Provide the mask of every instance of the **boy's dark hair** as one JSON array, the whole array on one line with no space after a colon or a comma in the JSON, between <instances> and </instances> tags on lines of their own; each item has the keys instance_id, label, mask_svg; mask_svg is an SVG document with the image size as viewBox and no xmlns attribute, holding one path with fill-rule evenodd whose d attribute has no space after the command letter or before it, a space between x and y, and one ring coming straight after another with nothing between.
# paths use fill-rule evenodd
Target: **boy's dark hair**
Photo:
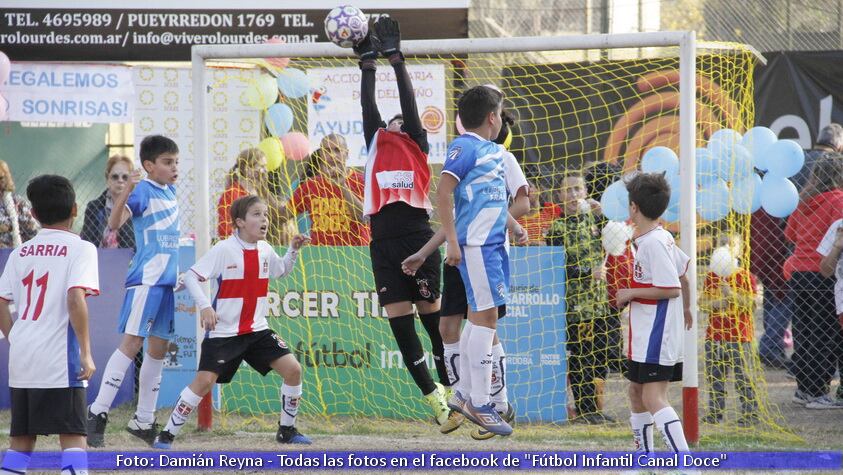
<instances>
[{"instance_id":1,"label":"boy's dark hair","mask_svg":"<svg viewBox=\"0 0 843 475\"><path fill-rule=\"evenodd\" d=\"M395 115L388 121L387 125L391 124L393 121L398 120L402 120L403 122L403 114L400 113Z\"/></svg>"},{"instance_id":2,"label":"boy's dark hair","mask_svg":"<svg viewBox=\"0 0 843 475\"><path fill-rule=\"evenodd\" d=\"M75 192L73 186L67 178L56 175L41 175L30 180L27 187L27 197L31 204L34 217L43 225L51 225L70 219L75 200Z\"/></svg>"},{"instance_id":3,"label":"boy's dark hair","mask_svg":"<svg viewBox=\"0 0 843 475\"><path fill-rule=\"evenodd\" d=\"M463 93L458 102L458 109L460 118L463 125L466 129L474 129L482 126L484 122L490 113L494 112L501 106L503 97L501 93L485 86L475 86Z\"/></svg>"},{"instance_id":4,"label":"boy's dark hair","mask_svg":"<svg viewBox=\"0 0 843 475\"><path fill-rule=\"evenodd\" d=\"M166 153L173 154L178 154L179 150L177 144L171 139L161 135L151 135L144 138L140 145L140 156L141 162L148 161L154 162L161 155Z\"/></svg>"},{"instance_id":5,"label":"boy's dark hair","mask_svg":"<svg viewBox=\"0 0 843 475\"><path fill-rule=\"evenodd\" d=\"M649 219L654 220L658 219L665 211L669 203L671 191L670 186L663 173L638 173L625 183L629 196L630 203L635 203L643 215Z\"/></svg>"},{"instance_id":6,"label":"boy's dark hair","mask_svg":"<svg viewBox=\"0 0 843 475\"><path fill-rule=\"evenodd\" d=\"M264 202L261 198L256 195L248 195L237 199L232 203L229 211L232 225L235 229L237 228L236 221L238 219L245 219L248 211L254 204Z\"/></svg>"}]
</instances>

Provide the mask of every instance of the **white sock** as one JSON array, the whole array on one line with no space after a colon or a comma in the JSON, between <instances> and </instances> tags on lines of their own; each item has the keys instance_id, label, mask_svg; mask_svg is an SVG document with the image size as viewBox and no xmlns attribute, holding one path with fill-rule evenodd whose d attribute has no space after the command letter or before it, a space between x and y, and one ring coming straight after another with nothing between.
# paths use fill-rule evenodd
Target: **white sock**
<instances>
[{"instance_id":1,"label":"white sock","mask_svg":"<svg viewBox=\"0 0 843 475\"><path fill-rule=\"evenodd\" d=\"M466 377L460 378L457 384L457 389L464 398L468 398L472 389L471 376L470 378L471 370L468 355L469 341L472 331L476 326L467 320L464 325L460 336L459 347L460 358L459 359L459 374L466 375Z\"/></svg>"},{"instance_id":2,"label":"white sock","mask_svg":"<svg viewBox=\"0 0 843 475\"><path fill-rule=\"evenodd\" d=\"M449 381L449 386L455 386L458 382L460 373L459 369L460 355L460 345L459 341L455 343L443 343L444 349L444 356L445 364Z\"/></svg>"},{"instance_id":3,"label":"white sock","mask_svg":"<svg viewBox=\"0 0 843 475\"><path fill-rule=\"evenodd\" d=\"M631 413L630 418L630 424L632 429L635 451L650 453L654 452L653 441L653 432L654 420L652 415L647 411L642 413Z\"/></svg>"},{"instance_id":4,"label":"white sock","mask_svg":"<svg viewBox=\"0 0 843 475\"><path fill-rule=\"evenodd\" d=\"M469 357L470 366L471 392L471 401L474 406L477 407L490 403L489 388L490 390L492 371L492 343L495 334L495 330L491 328L475 325L471 332L470 339L468 346L468 351L465 355Z\"/></svg>"},{"instance_id":5,"label":"white sock","mask_svg":"<svg viewBox=\"0 0 843 475\"><path fill-rule=\"evenodd\" d=\"M685 438L681 422L678 415L672 407L668 406L660 410L653 415L657 429L661 432L665 443L669 450L676 452L689 452L690 450Z\"/></svg>"},{"instance_id":6,"label":"white sock","mask_svg":"<svg viewBox=\"0 0 843 475\"><path fill-rule=\"evenodd\" d=\"M155 420L154 416L162 374L164 360L154 358L147 353L145 353L143 362L140 370L138 400L138 404L136 412L137 420L143 423L151 423Z\"/></svg>"},{"instance_id":7,"label":"white sock","mask_svg":"<svg viewBox=\"0 0 843 475\"><path fill-rule=\"evenodd\" d=\"M178 400L164 429L169 432L174 436L178 434L195 408L199 405L202 397L196 394L187 386L182 391Z\"/></svg>"},{"instance_id":8,"label":"white sock","mask_svg":"<svg viewBox=\"0 0 843 475\"><path fill-rule=\"evenodd\" d=\"M302 393L302 384L294 386L290 386L285 383L281 385L281 391L280 389L282 410L280 416L280 424L283 426L294 426Z\"/></svg>"},{"instance_id":9,"label":"white sock","mask_svg":"<svg viewBox=\"0 0 843 475\"><path fill-rule=\"evenodd\" d=\"M25 474L30 461L31 456L25 453L9 449L6 452L1 465L0 466L0 474Z\"/></svg>"},{"instance_id":10,"label":"white sock","mask_svg":"<svg viewBox=\"0 0 843 475\"><path fill-rule=\"evenodd\" d=\"M95 400L91 405L90 409L93 414L97 415L108 412L118 392L127 371L133 360L133 359L125 355L117 348L110 357L103 373L100 389Z\"/></svg>"},{"instance_id":11,"label":"white sock","mask_svg":"<svg viewBox=\"0 0 843 475\"><path fill-rule=\"evenodd\" d=\"M70 448L62 451L61 462L61 475L88 475L88 462L86 450L79 448Z\"/></svg>"},{"instance_id":12,"label":"white sock","mask_svg":"<svg viewBox=\"0 0 843 475\"><path fill-rule=\"evenodd\" d=\"M492 347L492 371L490 391L491 400L494 404L496 409L500 412L505 412L507 408L508 400L506 384L506 357L501 341Z\"/></svg>"}]
</instances>

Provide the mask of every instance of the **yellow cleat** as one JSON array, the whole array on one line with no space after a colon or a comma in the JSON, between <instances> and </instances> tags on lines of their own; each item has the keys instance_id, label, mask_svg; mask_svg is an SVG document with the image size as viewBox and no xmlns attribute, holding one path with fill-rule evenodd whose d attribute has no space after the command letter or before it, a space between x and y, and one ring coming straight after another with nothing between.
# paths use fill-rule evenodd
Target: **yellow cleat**
<instances>
[{"instance_id":1,"label":"yellow cleat","mask_svg":"<svg viewBox=\"0 0 843 475\"><path fill-rule=\"evenodd\" d=\"M463 415L456 411L450 409L450 412L447 421L441 425L440 430L441 434L446 434L450 433L454 431L461 426L466 419Z\"/></svg>"},{"instance_id":2,"label":"yellow cleat","mask_svg":"<svg viewBox=\"0 0 843 475\"><path fill-rule=\"evenodd\" d=\"M435 420L438 425L444 425L449 420L449 410L445 396L444 388L440 383L435 383L436 389L431 393L424 396L424 398L428 405L432 408Z\"/></svg>"}]
</instances>

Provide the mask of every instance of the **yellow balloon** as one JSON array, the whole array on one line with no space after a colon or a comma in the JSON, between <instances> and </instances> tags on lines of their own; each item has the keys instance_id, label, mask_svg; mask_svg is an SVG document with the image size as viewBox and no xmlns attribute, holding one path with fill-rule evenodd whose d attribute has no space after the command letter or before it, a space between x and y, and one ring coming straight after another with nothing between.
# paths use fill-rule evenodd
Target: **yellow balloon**
<instances>
[{"instance_id":1,"label":"yellow balloon","mask_svg":"<svg viewBox=\"0 0 843 475\"><path fill-rule=\"evenodd\" d=\"M268 137L259 143L258 148L265 154L267 161L267 171L273 171L279 168L283 163L285 159L285 153L280 139L276 137Z\"/></svg>"},{"instance_id":2,"label":"yellow balloon","mask_svg":"<svg viewBox=\"0 0 843 475\"><path fill-rule=\"evenodd\" d=\"M252 83L248 86L244 92L244 102L255 109L264 110L276 102L278 97L278 89L277 84L274 78L268 75L261 75Z\"/></svg>"}]
</instances>

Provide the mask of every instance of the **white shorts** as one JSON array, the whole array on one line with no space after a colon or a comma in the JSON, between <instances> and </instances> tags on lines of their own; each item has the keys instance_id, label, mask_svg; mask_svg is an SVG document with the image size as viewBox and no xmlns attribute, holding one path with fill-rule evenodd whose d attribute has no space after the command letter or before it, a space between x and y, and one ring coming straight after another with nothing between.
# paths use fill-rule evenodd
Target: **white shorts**
<instances>
[{"instance_id":1,"label":"white shorts","mask_svg":"<svg viewBox=\"0 0 843 475\"><path fill-rule=\"evenodd\" d=\"M458 268L462 277L469 306L473 311L477 312L505 305L509 287L509 265L508 254L503 243L485 246L461 246L462 258Z\"/></svg>"}]
</instances>

